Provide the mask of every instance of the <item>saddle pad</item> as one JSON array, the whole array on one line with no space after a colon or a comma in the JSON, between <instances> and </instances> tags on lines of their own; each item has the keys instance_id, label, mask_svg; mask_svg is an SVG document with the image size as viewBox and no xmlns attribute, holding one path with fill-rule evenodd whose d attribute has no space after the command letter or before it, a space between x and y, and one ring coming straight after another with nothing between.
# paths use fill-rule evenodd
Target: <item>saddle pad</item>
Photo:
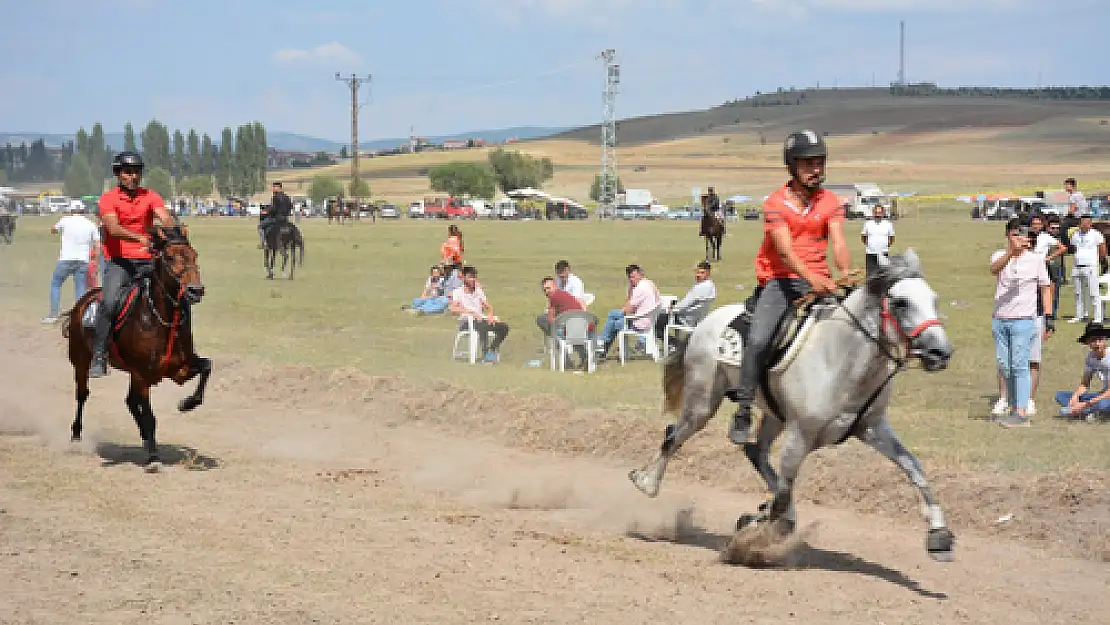
<instances>
[{"instance_id":1,"label":"saddle pad","mask_svg":"<svg viewBox=\"0 0 1110 625\"><path fill-rule=\"evenodd\" d=\"M140 284L132 284L127 290L126 295L122 301L119 311L116 316L112 327L113 331L118 331L122 326L132 309L137 296L140 290ZM85 309L82 319L82 325L85 330L95 330L96 322L103 298L102 291L98 291L90 300Z\"/></svg>"}]
</instances>

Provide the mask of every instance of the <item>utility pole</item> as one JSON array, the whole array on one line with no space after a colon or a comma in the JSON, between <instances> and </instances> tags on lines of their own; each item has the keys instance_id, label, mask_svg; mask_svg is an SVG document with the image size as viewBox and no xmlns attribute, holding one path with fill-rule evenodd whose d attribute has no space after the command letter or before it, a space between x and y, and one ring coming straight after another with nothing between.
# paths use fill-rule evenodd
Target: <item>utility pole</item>
<instances>
[{"instance_id":1,"label":"utility pole","mask_svg":"<svg viewBox=\"0 0 1110 625\"><path fill-rule=\"evenodd\" d=\"M337 71L334 78L338 81L345 82L351 90L351 146L352 150L351 183L351 189L358 189L360 180L358 136L358 113L360 108L358 98L359 89L363 83L371 81L372 75L359 76L352 73L349 77L344 77ZM356 204L354 212L358 213L359 209L357 205L359 198L355 198Z\"/></svg>"}]
</instances>

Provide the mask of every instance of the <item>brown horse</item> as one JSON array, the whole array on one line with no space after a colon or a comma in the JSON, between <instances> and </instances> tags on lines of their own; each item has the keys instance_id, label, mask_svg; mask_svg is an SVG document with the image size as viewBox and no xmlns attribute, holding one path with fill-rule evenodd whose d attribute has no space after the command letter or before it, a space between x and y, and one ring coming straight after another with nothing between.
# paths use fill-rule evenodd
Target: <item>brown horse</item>
<instances>
[{"instance_id":1,"label":"brown horse","mask_svg":"<svg viewBox=\"0 0 1110 625\"><path fill-rule=\"evenodd\" d=\"M149 396L151 387L167 377L180 385L200 374L195 392L178 403L179 411L191 411L202 404L205 387L212 370L210 359L198 357L194 350L189 306L200 301L204 293L200 278L196 252L188 240L186 227L158 228L151 233L154 258L152 275L140 277L129 289L120 311L105 311L113 316L113 322L109 361L112 367L130 373L130 386L125 402L138 427L147 456L145 465L148 471L158 471L160 464L155 436L156 423ZM63 335L69 339L69 358L74 370L77 408L71 430L73 442L81 440L84 406L89 395L88 376L92 358L93 325L101 298L98 287L80 298L68 315L63 325Z\"/></svg>"},{"instance_id":2,"label":"brown horse","mask_svg":"<svg viewBox=\"0 0 1110 625\"><path fill-rule=\"evenodd\" d=\"M725 232L725 228L724 221L716 216L710 211L703 211L700 226L700 236L705 239L705 259L707 262L712 260L721 261L720 250Z\"/></svg>"}]
</instances>

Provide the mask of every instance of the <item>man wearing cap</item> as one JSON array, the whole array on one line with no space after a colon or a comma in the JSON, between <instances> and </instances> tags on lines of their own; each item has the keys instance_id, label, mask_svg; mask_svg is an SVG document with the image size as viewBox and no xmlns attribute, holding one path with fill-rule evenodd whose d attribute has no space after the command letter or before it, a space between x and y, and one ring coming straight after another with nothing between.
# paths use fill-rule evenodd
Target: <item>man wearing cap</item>
<instances>
[{"instance_id":1,"label":"man wearing cap","mask_svg":"<svg viewBox=\"0 0 1110 625\"><path fill-rule=\"evenodd\" d=\"M1062 407L1059 416L1074 419L1085 418L1090 422L1097 421L1100 415L1110 413L1110 357L1107 348L1107 340L1110 336L1110 329L1099 323L1087 323L1084 333L1077 341L1088 346L1090 350L1085 359L1081 381L1074 391L1061 391L1056 393L1055 399ZM1091 382L1096 375L1102 381L1103 389L1099 393L1090 392Z\"/></svg>"},{"instance_id":2,"label":"man wearing cap","mask_svg":"<svg viewBox=\"0 0 1110 625\"><path fill-rule=\"evenodd\" d=\"M1092 218L1087 212L1080 215L1079 226L1071 236L1070 242L1074 249L1074 258L1073 279L1076 302L1076 316L1068 323L1076 323L1082 320L1101 323L1103 319L1102 305L1098 290L1098 273L1099 261L1107 255L1106 243L1102 234L1092 228Z\"/></svg>"}]
</instances>

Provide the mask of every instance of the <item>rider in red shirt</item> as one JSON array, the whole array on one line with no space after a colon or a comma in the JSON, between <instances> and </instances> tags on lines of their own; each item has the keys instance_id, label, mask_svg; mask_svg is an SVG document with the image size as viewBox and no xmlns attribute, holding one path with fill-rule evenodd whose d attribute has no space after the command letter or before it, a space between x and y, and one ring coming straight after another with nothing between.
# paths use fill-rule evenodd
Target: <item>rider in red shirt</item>
<instances>
[{"instance_id":1,"label":"rider in red shirt","mask_svg":"<svg viewBox=\"0 0 1110 625\"><path fill-rule=\"evenodd\" d=\"M725 392L727 396L739 404L729 432L731 441L740 446L748 441L751 418L751 406L774 334L794 301L811 291L819 295L832 293L836 288L827 264L827 250L831 242L835 264L842 275L849 271L851 259L843 229L844 211L834 193L822 189L828 148L822 137L811 129L791 134L784 144L784 159L792 179L764 202L765 237L756 258L757 291L741 366L739 385Z\"/></svg>"},{"instance_id":2,"label":"rider in red shirt","mask_svg":"<svg viewBox=\"0 0 1110 625\"><path fill-rule=\"evenodd\" d=\"M156 215L164 226L173 225L175 221L164 205L163 200L157 192L140 187L144 161L138 153L126 150L116 155L112 163L112 170L118 181L118 186L104 193L99 200L99 209L103 228L104 280L101 304L98 311L93 350L93 360L89 376L95 378L107 375L107 348L112 319L118 308L124 290L140 272L153 270L150 236L146 233L153 227L153 220Z\"/></svg>"}]
</instances>

